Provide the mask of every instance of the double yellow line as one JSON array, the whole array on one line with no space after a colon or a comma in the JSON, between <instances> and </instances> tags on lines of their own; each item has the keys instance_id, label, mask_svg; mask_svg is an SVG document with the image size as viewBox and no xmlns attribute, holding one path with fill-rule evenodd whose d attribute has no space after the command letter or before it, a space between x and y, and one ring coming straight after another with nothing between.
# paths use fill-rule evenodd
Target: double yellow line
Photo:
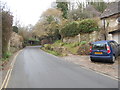
<instances>
[{"instance_id":1,"label":"double yellow line","mask_svg":"<svg viewBox=\"0 0 120 90\"><path fill-rule=\"evenodd\" d=\"M15 56L11 64L10 63L10 67L9 70L8 70L4 80L0 88L0 90L2 90L4 87L4 89L7 88L8 83L13 69L13 67L15 63L16 59L18 55L22 50L20 50Z\"/></svg>"}]
</instances>

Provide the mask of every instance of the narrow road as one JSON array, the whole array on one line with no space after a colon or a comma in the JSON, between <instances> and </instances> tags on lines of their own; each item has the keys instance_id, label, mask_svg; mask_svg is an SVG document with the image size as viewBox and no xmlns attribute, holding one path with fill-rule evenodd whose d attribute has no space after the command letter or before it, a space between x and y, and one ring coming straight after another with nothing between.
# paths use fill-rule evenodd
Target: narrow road
<instances>
[{"instance_id":1,"label":"narrow road","mask_svg":"<svg viewBox=\"0 0 120 90\"><path fill-rule=\"evenodd\" d=\"M26 47L17 57L12 73L8 84L7 88L118 88L118 81L110 78L103 75L98 74L93 71L84 69L77 65L67 62L63 60L60 60L60 58L55 57L39 49L39 47Z\"/></svg>"}]
</instances>

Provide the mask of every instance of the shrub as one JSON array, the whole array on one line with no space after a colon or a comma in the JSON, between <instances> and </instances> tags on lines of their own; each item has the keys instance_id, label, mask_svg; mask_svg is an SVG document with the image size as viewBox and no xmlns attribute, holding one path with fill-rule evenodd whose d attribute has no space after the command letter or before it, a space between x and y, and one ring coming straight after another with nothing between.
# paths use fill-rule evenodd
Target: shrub
<instances>
[{"instance_id":1,"label":"shrub","mask_svg":"<svg viewBox=\"0 0 120 90\"><path fill-rule=\"evenodd\" d=\"M87 33L99 30L98 25L96 21L91 19L85 19L81 21L74 21L65 25L61 30L60 33L62 37L73 37L79 34L80 33Z\"/></svg>"},{"instance_id":2,"label":"shrub","mask_svg":"<svg viewBox=\"0 0 120 90\"><path fill-rule=\"evenodd\" d=\"M84 20L83 20L79 22L79 26L78 27L80 32L83 33L89 33L90 32L99 30L98 26L96 21L91 19L86 19Z\"/></svg>"},{"instance_id":3,"label":"shrub","mask_svg":"<svg viewBox=\"0 0 120 90\"><path fill-rule=\"evenodd\" d=\"M60 54L59 53L55 51L47 50L47 52L56 56L60 56Z\"/></svg>"},{"instance_id":4,"label":"shrub","mask_svg":"<svg viewBox=\"0 0 120 90\"><path fill-rule=\"evenodd\" d=\"M45 44L44 47L46 50L53 50L52 46L49 44Z\"/></svg>"},{"instance_id":5,"label":"shrub","mask_svg":"<svg viewBox=\"0 0 120 90\"><path fill-rule=\"evenodd\" d=\"M71 37L75 36L79 34L78 26L78 22L74 21L75 22L72 22L68 24L64 27L62 28L60 32L61 36L66 37Z\"/></svg>"},{"instance_id":6,"label":"shrub","mask_svg":"<svg viewBox=\"0 0 120 90\"><path fill-rule=\"evenodd\" d=\"M62 42L61 40L57 40L57 42L56 40L54 44L58 44Z\"/></svg>"}]
</instances>

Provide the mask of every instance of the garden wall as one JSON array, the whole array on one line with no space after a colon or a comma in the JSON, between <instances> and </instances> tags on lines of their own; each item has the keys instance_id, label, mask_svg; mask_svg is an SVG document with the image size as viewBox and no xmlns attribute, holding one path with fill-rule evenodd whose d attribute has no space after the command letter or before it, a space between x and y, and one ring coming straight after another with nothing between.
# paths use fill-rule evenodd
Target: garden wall
<instances>
[{"instance_id":1,"label":"garden wall","mask_svg":"<svg viewBox=\"0 0 120 90\"><path fill-rule=\"evenodd\" d=\"M83 41L92 42L100 40L104 40L104 37L102 33L100 32L102 31L95 31L91 33L83 33L78 35L74 37L67 37L63 39L63 42L68 43L73 43Z\"/></svg>"}]
</instances>

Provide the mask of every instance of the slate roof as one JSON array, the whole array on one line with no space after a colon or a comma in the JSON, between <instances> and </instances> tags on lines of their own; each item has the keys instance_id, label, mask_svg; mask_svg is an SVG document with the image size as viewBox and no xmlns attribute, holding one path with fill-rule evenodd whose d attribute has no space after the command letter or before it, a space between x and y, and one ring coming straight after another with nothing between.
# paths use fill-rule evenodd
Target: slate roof
<instances>
[{"instance_id":1,"label":"slate roof","mask_svg":"<svg viewBox=\"0 0 120 90\"><path fill-rule=\"evenodd\" d=\"M109 32L109 34L112 34L120 32L120 29L117 30Z\"/></svg>"},{"instance_id":2,"label":"slate roof","mask_svg":"<svg viewBox=\"0 0 120 90\"><path fill-rule=\"evenodd\" d=\"M102 13L100 18L102 18L100 19L106 18L113 15L118 14L120 14L120 1L116 2L114 2L110 3L103 13Z\"/></svg>"}]
</instances>

